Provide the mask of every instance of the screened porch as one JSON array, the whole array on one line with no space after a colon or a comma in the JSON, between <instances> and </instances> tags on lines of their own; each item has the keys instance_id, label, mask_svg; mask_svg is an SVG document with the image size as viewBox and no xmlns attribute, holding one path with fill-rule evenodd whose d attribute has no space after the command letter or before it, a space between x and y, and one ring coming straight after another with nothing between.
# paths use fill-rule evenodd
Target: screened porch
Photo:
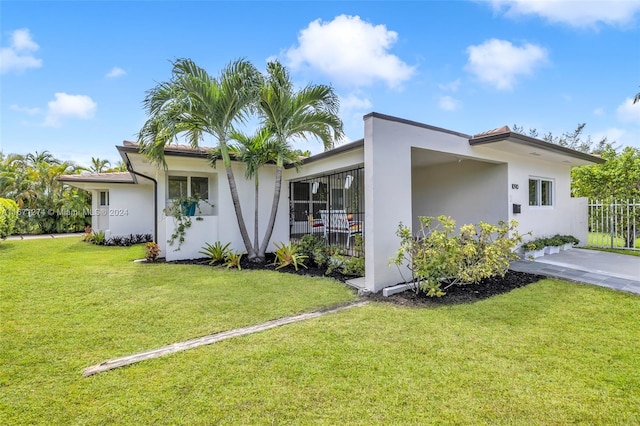
<instances>
[{"instance_id":1,"label":"screened porch","mask_svg":"<svg viewBox=\"0 0 640 426\"><path fill-rule=\"evenodd\" d=\"M307 178L290 182L290 239L296 241L304 235L311 234L324 238L327 244L334 244L343 246L353 251L355 239L358 235L363 237L364 229L364 169L361 167Z\"/></svg>"}]
</instances>

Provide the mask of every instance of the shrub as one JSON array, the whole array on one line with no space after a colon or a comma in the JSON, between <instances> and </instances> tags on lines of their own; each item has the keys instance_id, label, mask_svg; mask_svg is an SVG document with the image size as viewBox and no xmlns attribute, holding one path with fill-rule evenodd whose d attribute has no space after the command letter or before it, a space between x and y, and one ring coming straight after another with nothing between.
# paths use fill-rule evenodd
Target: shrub
<instances>
[{"instance_id":1,"label":"shrub","mask_svg":"<svg viewBox=\"0 0 640 426\"><path fill-rule=\"evenodd\" d=\"M321 266L316 261L315 257L315 253L318 252L322 261L322 255L326 248L327 247L324 240L322 236L308 234L303 236L300 240L298 244L298 253L307 257L319 266Z\"/></svg>"},{"instance_id":2,"label":"shrub","mask_svg":"<svg viewBox=\"0 0 640 426\"><path fill-rule=\"evenodd\" d=\"M575 245L579 244L579 239L571 235L556 235L562 242L562 244L571 244Z\"/></svg>"},{"instance_id":3,"label":"shrub","mask_svg":"<svg viewBox=\"0 0 640 426\"><path fill-rule=\"evenodd\" d=\"M523 244L522 247L525 252L530 251L543 250L546 245L545 239L542 239L538 238L540 239L535 239Z\"/></svg>"},{"instance_id":4,"label":"shrub","mask_svg":"<svg viewBox=\"0 0 640 426\"><path fill-rule=\"evenodd\" d=\"M105 232L102 230L98 231L94 231L93 233L92 240L91 240L94 244L99 245L105 245L106 239Z\"/></svg>"},{"instance_id":5,"label":"shrub","mask_svg":"<svg viewBox=\"0 0 640 426\"><path fill-rule=\"evenodd\" d=\"M460 227L459 234L455 234L455 220L446 216L438 216L438 224L432 227L434 217L418 217L421 224L419 232L414 236L409 228L400 223L396 234L401 238L401 244L396 256L390 260L390 264L406 265L412 274L411 282L415 291L421 290L431 297L439 297L445 294L445 290L454 285L475 284L486 278L493 276L504 276L511 261L519 257L514 250L522 241L522 237L516 230L517 222L513 221L509 223L501 222L497 225L481 222Z\"/></svg>"},{"instance_id":6,"label":"shrub","mask_svg":"<svg viewBox=\"0 0 640 426\"><path fill-rule=\"evenodd\" d=\"M0 198L0 240L5 239L9 236L13 234L18 218L18 206L16 202L10 199Z\"/></svg>"},{"instance_id":7,"label":"shrub","mask_svg":"<svg viewBox=\"0 0 640 426\"><path fill-rule=\"evenodd\" d=\"M227 269L236 267L239 270L241 270L241 259L243 255L243 253L230 251L225 259L225 265Z\"/></svg>"},{"instance_id":8,"label":"shrub","mask_svg":"<svg viewBox=\"0 0 640 426\"><path fill-rule=\"evenodd\" d=\"M306 268L304 261L309 257L298 253L299 249L299 245L291 242L288 243L275 243L276 249L274 253L276 257L275 265L279 265L275 268L277 270L292 264L297 272L299 266Z\"/></svg>"},{"instance_id":9,"label":"shrub","mask_svg":"<svg viewBox=\"0 0 640 426\"><path fill-rule=\"evenodd\" d=\"M223 246L220 241L216 241L213 245L208 243L202 249L199 253L204 255L210 259L209 265L224 262L227 258L231 252L230 247L230 242Z\"/></svg>"},{"instance_id":10,"label":"shrub","mask_svg":"<svg viewBox=\"0 0 640 426\"><path fill-rule=\"evenodd\" d=\"M160 249L159 245L155 242L149 242L145 243L145 251L146 249L145 259L149 262L156 262L158 259L160 253Z\"/></svg>"}]
</instances>

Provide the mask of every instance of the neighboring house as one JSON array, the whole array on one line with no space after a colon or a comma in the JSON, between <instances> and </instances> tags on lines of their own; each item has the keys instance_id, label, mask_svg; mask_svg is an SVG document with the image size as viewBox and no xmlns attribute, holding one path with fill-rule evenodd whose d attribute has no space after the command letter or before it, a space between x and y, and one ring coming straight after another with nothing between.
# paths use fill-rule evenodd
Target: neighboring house
<instances>
[{"instance_id":1,"label":"neighboring house","mask_svg":"<svg viewBox=\"0 0 640 426\"><path fill-rule=\"evenodd\" d=\"M292 167L285 170L282 194L272 242L285 241L311 232L324 236L330 241L353 244L353 236L362 232L365 243L365 288L375 292L402 281L398 269L387 265L400 244L396 232L399 222L418 227L417 216L450 215L458 224L518 220L520 233L532 232L534 237L551 235L557 233L572 234L585 242L587 234L586 199L570 197L570 171L572 167L604 162L600 158L512 132L507 126L473 136L372 112L364 117L364 138L305 159L299 171ZM141 155L136 144L127 142L117 148L132 173L75 175L62 176L61 181L93 192L93 209L107 205L108 216L93 215L93 228L108 230L111 235L152 232L168 260L195 258L205 242L230 242L235 250L243 249L226 176L221 165L216 169L211 167L205 151L173 146L166 149L167 169L158 168ZM209 202L200 204L202 220L194 220L179 251L166 243L176 224L162 212L170 200L181 195L192 195L196 193ZM253 182L244 179L244 166L235 162L233 166L249 235L253 235ZM268 164L260 172L261 229L266 225L273 196L274 167ZM348 217L345 229L330 228L326 221L328 213Z\"/></svg>"}]
</instances>

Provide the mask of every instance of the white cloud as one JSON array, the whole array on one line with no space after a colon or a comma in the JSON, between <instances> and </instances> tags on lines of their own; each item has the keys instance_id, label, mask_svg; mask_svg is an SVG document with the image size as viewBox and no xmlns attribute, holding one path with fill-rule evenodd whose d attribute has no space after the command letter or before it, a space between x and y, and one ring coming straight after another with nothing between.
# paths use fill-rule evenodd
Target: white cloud
<instances>
[{"instance_id":1,"label":"white cloud","mask_svg":"<svg viewBox=\"0 0 640 426\"><path fill-rule=\"evenodd\" d=\"M466 69L482 81L490 84L501 90L508 90L512 89L518 77L532 74L535 69L548 61L548 54L545 48L526 42L522 47L514 46L510 41L496 39L490 39L479 45L472 45L467 48L469 57Z\"/></svg>"},{"instance_id":2,"label":"white cloud","mask_svg":"<svg viewBox=\"0 0 640 426\"><path fill-rule=\"evenodd\" d=\"M576 27L587 27L594 26L600 23L611 25L624 25L632 23L640 9L640 0L583 0L579 1L557 0L489 0L495 10L504 11L506 16L513 17L532 14L554 23L561 23Z\"/></svg>"},{"instance_id":3,"label":"white cloud","mask_svg":"<svg viewBox=\"0 0 640 426\"><path fill-rule=\"evenodd\" d=\"M48 102L48 109L43 126L58 127L63 119L66 118L89 119L93 117L97 108L97 104L88 96L84 95L72 95L60 92L55 94L55 100Z\"/></svg>"},{"instance_id":4,"label":"white cloud","mask_svg":"<svg viewBox=\"0 0 640 426\"><path fill-rule=\"evenodd\" d=\"M597 116L603 116L605 112L603 108L601 107L599 107L593 110L593 114Z\"/></svg>"},{"instance_id":5,"label":"white cloud","mask_svg":"<svg viewBox=\"0 0 640 426\"><path fill-rule=\"evenodd\" d=\"M627 146L632 146L640 148L640 140L637 136L637 131L629 131L631 130L616 127L612 127L595 133L591 135L591 139L595 142L599 141L604 137L606 137L608 142L614 144L614 147Z\"/></svg>"},{"instance_id":6,"label":"white cloud","mask_svg":"<svg viewBox=\"0 0 640 426\"><path fill-rule=\"evenodd\" d=\"M123 76L127 74L125 70L119 67L114 67L104 76L107 78L117 78Z\"/></svg>"},{"instance_id":7,"label":"white cloud","mask_svg":"<svg viewBox=\"0 0 640 426\"><path fill-rule=\"evenodd\" d=\"M462 103L458 100L450 96L441 96L439 99L438 104L439 108L445 111L454 111L460 108L461 104Z\"/></svg>"},{"instance_id":8,"label":"white cloud","mask_svg":"<svg viewBox=\"0 0 640 426\"><path fill-rule=\"evenodd\" d=\"M629 122L633 123L640 124L640 103L633 103L633 98L627 98L617 109L617 117L620 121L625 122Z\"/></svg>"},{"instance_id":9,"label":"white cloud","mask_svg":"<svg viewBox=\"0 0 640 426\"><path fill-rule=\"evenodd\" d=\"M31 68L38 68L42 66L42 60L34 57L32 53L36 51L40 48L32 39L28 28L23 28L11 32L10 41L9 46L0 48L0 73L2 74L14 71L19 72Z\"/></svg>"},{"instance_id":10,"label":"white cloud","mask_svg":"<svg viewBox=\"0 0 640 426\"><path fill-rule=\"evenodd\" d=\"M396 32L388 30L385 25L374 25L364 21L358 16L339 15L330 22L324 22L318 19L310 23L298 36L298 46L290 49L286 53L290 68L297 69L307 66L316 69L343 84L358 86L370 85L377 81L382 81L392 88L398 88L414 74L415 67L410 66L388 51L396 42L399 36Z\"/></svg>"},{"instance_id":11,"label":"white cloud","mask_svg":"<svg viewBox=\"0 0 640 426\"><path fill-rule=\"evenodd\" d=\"M11 104L13 105L10 105L10 109L17 112L24 113L28 115L36 115L36 114L40 113L40 109L36 107L32 108L28 107L23 107L15 104Z\"/></svg>"},{"instance_id":12,"label":"white cloud","mask_svg":"<svg viewBox=\"0 0 640 426\"><path fill-rule=\"evenodd\" d=\"M455 80L444 84L439 84L438 86L441 90L446 91L457 92L461 83L461 82L460 78L459 78Z\"/></svg>"},{"instance_id":13,"label":"white cloud","mask_svg":"<svg viewBox=\"0 0 640 426\"><path fill-rule=\"evenodd\" d=\"M373 105L369 99L365 98L361 98L354 94L350 94L345 97L340 97L340 107L343 112L362 111L371 109Z\"/></svg>"}]
</instances>

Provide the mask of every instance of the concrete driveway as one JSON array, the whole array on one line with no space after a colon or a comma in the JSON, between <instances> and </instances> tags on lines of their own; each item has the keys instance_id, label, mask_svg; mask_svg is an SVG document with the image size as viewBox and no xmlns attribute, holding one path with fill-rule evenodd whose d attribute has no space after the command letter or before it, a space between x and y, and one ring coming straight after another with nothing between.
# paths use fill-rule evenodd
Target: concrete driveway
<instances>
[{"instance_id":1,"label":"concrete driveway","mask_svg":"<svg viewBox=\"0 0 640 426\"><path fill-rule=\"evenodd\" d=\"M569 280L593 284L619 290L640 294L640 257L599 251L574 248L557 254L546 255L533 261L525 260L513 262L511 266L512 270L532 273Z\"/></svg>"}]
</instances>

